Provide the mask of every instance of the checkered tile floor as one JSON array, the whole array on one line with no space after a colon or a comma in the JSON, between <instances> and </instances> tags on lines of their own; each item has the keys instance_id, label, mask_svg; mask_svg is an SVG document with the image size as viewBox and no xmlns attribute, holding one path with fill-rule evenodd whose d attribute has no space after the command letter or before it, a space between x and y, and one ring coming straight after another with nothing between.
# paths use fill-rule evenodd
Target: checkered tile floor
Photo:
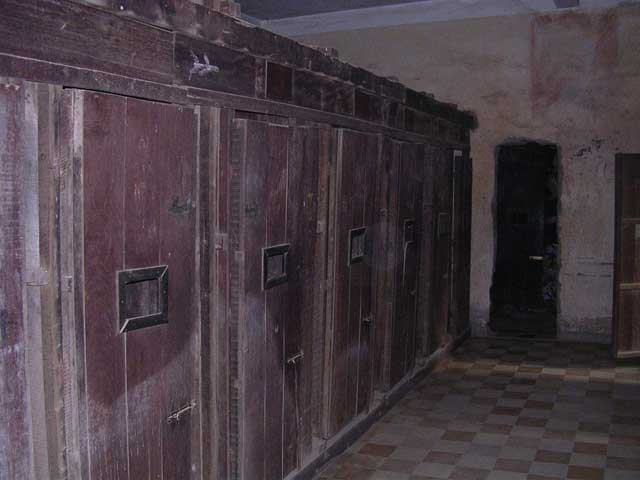
<instances>
[{"instance_id":1,"label":"checkered tile floor","mask_svg":"<svg viewBox=\"0 0 640 480\"><path fill-rule=\"evenodd\" d=\"M636 365L616 365L610 358L606 347L597 345L505 340L470 340L456 351L446 367L428 377L421 385L411 392L346 452L320 471L318 479L380 480L474 479L504 480L583 479L601 479L640 480L640 367Z\"/></svg>"}]
</instances>

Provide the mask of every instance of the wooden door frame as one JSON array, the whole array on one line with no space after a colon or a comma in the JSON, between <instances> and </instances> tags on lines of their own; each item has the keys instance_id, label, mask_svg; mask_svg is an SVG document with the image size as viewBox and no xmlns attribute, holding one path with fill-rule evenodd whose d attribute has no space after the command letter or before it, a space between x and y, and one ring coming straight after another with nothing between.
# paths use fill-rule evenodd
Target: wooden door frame
<instances>
[{"instance_id":1,"label":"wooden door frame","mask_svg":"<svg viewBox=\"0 0 640 480\"><path fill-rule=\"evenodd\" d=\"M620 298L619 272L622 261L621 254L621 238L620 233L622 214L621 210L622 206L622 196L623 192L622 183L622 162L626 160L630 160L634 159L640 163L640 153L617 153L615 156L615 184L614 219L614 270L613 274L612 337L611 347L613 356L618 359L635 358L640 357L640 350L627 351L622 353L619 350L619 318L618 318Z\"/></svg>"}]
</instances>

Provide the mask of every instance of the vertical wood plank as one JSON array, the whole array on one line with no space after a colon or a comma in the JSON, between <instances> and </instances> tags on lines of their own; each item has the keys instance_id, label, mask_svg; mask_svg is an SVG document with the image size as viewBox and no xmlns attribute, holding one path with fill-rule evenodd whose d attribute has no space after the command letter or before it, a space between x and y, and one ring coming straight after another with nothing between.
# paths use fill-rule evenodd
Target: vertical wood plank
<instances>
[{"instance_id":1,"label":"vertical wood plank","mask_svg":"<svg viewBox=\"0 0 640 480\"><path fill-rule=\"evenodd\" d=\"M291 302L296 301L288 296L291 283L291 280L266 290L264 294L266 305L264 316L265 322L264 355L262 362L265 397L265 437L263 446L265 463L265 479L283 479L283 412L284 366L285 362L284 351L284 332L286 319L296 315L296 305L291 306ZM267 142L266 146L267 154L266 177L259 179L266 183L266 238L263 247L269 247L287 242L287 194L288 142L289 128L270 124L267 128ZM262 260L262 249L247 251L248 256L259 256Z\"/></svg>"},{"instance_id":2,"label":"vertical wood plank","mask_svg":"<svg viewBox=\"0 0 640 480\"><path fill-rule=\"evenodd\" d=\"M215 110L213 149L211 157L215 162L215 167L209 178L215 185L209 185L210 190L215 193L215 207L210 205L210 212L215 215L214 220L217 236L210 246L215 243L215 254L211 258L215 263L212 269L214 292L214 301L210 308L212 317L211 322L214 332L214 349L211 370L216 373L210 389L215 389L215 419L212 433L215 437L216 457L214 468L218 478L226 478L230 475L229 462L229 441L231 432L230 379L233 374L231 367L232 363L230 358L231 338L228 312L231 307L229 292L230 244L229 240L230 204L230 191L231 119L232 113L225 109Z\"/></svg>"},{"instance_id":3,"label":"vertical wood plank","mask_svg":"<svg viewBox=\"0 0 640 480\"><path fill-rule=\"evenodd\" d=\"M372 345L373 339L372 330L374 320L372 316L373 307L372 303L373 267L376 261L372 256L372 247L373 241L372 237L375 233L373 228L375 205L375 168L379 161L380 151L379 136L369 134L366 139L365 156L361 166L362 170L362 177L360 187L363 192L363 213L362 224L366 226L368 230L366 241L366 252L365 261L361 263L362 272L360 294L359 343L357 413L363 413L368 409L373 393L373 384L372 380L373 368Z\"/></svg>"},{"instance_id":4,"label":"vertical wood plank","mask_svg":"<svg viewBox=\"0 0 640 480\"><path fill-rule=\"evenodd\" d=\"M391 364L391 341L394 313L395 270L396 260L396 240L397 210L400 160L399 162L397 143L387 137L383 137L377 172L377 190L376 194L377 218L375 225L374 247L375 275L376 296L375 311L375 373L377 385L383 392L389 388L389 371Z\"/></svg>"},{"instance_id":5,"label":"vertical wood plank","mask_svg":"<svg viewBox=\"0 0 640 480\"><path fill-rule=\"evenodd\" d=\"M167 417L174 412L193 406L189 412L173 422L163 421L162 445L163 459L163 473L165 478L192 478L200 475L195 442L199 420L198 378L195 367L199 353L200 329L196 307L198 288L194 288L196 280L196 226L197 218L194 202L198 195L196 178L197 158L197 120L193 109L180 107L164 106L161 113L161 152L158 158L159 177L164 184L160 198L160 263L168 266L170 274L169 299L169 323L164 326L164 354L162 378L166 400L165 407Z\"/></svg>"},{"instance_id":6,"label":"vertical wood plank","mask_svg":"<svg viewBox=\"0 0 640 480\"><path fill-rule=\"evenodd\" d=\"M244 139L246 146L244 160L244 204L237 221L242 223L243 246L241 251L244 261L244 301L242 306L240 330L241 372L240 370L242 412L241 419L241 450L238 455L242 465L240 476L244 479L265 479L265 368L264 364L266 331L265 320L265 295L262 289L262 255L256 253L261 251L266 241L266 223L267 187L263 180L267 177L268 158L266 146L268 140L266 124L238 120L234 122L235 136Z\"/></svg>"},{"instance_id":7,"label":"vertical wood plank","mask_svg":"<svg viewBox=\"0 0 640 480\"><path fill-rule=\"evenodd\" d=\"M116 307L116 285L114 273L124 267L124 212L123 208L125 159L123 138L125 134L125 98L86 92L82 95L84 102L83 138L82 167L83 181L84 235L83 239L84 264L86 375L88 450L91 478L128 479L128 460L125 349L124 337L118 333Z\"/></svg>"},{"instance_id":8,"label":"vertical wood plank","mask_svg":"<svg viewBox=\"0 0 640 480\"><path fill-rule=\"evenodd\" d=\"M25 263L26 247L25 229L27 221L23 195L25 164L30 161L24 143L28 135L35 133L26 131L29 127L26 111L27 94L25 83L0 83L0 224L0 263L2 267L0 274L0 351L0 416L4 419L0 427L0 477L10 479L34 478L31 460L31 423L29 418L27 347L25 327L27 313L23 299L26 278Z\"/></svg>"},{"instance_id":9,"label":"vertical wood plank","mask_svg":"<svg viewBox=\"0 0 640 480\"><path fill-rule=\"evenodd\" d=\"M164 187L161 174L165 173L159 163L162 153L159 138L167 134L162 123L163 105L132 99L127 99L124 120L126 128L123 139L125 151L123 206L124 224L124 269L131 269L160 266L160 241L161 197ZM166 417L162 375L165 326L156 326L128 332L124 334L126 346L125 350L126 360L127 406L130 478L162 478L162 426Z\"/></svg>"}]
</instances>

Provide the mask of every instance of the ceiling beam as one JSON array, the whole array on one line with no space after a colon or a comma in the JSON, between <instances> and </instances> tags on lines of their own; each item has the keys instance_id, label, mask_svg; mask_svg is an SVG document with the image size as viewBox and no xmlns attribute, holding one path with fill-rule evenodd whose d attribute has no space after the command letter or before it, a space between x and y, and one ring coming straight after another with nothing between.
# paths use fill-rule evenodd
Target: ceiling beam
<instances>
[{"instance_id":1,"label":"ceiling beam","mask_svg":"<svg viewBox=\"0 0 640 480\"><path fill-rule=\"evenodd\" d=\"M334 12L262 21L261 26L276 33L292 37L332 32L415 24L510 15L516 15L578 9L607 8L621 4L640 3L640 0L581 0L577 2L560 2L560 7L557 0L430 0L409 3Z\"/></svg>"}]
</instances>

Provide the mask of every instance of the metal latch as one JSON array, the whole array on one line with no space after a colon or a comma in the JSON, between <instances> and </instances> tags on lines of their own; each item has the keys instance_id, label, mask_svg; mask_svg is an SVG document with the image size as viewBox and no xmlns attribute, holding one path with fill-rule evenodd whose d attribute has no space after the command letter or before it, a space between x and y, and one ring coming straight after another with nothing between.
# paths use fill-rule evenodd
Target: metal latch
<instances>
[{"instance_id":1,"label":"metal latch","mask_svg":"<svg viewBox=\"0 0 640 480\"><path fill-rule=\"evenodd\" d=\"M373 316L372 315L366 316L368 317L363 318L362 322L366 324L371 324L373 320Z\"/></svg>"},{"instance_id":2,"label":"metal latch","mask_svg":"<svg viewBox=\"0 0 640 480\"><path fill-rule=\"evenodd\" d=\"M177 423L180 419L180 418L188 413L196 407L196 403L197 402L193 401L188 404L173 413L167 417L167 424Z\"/></svg>"},{"instance_id":3,"label":"metal latch","mask_svg":"<svg viewBox=\"0 0 640 480\"><path fill-rule=\"evenodd\" d=\"M302 350L287 359L287 364L294 365L300 360L304 358L304 353Z\"/></svg>"}]
</instances>

